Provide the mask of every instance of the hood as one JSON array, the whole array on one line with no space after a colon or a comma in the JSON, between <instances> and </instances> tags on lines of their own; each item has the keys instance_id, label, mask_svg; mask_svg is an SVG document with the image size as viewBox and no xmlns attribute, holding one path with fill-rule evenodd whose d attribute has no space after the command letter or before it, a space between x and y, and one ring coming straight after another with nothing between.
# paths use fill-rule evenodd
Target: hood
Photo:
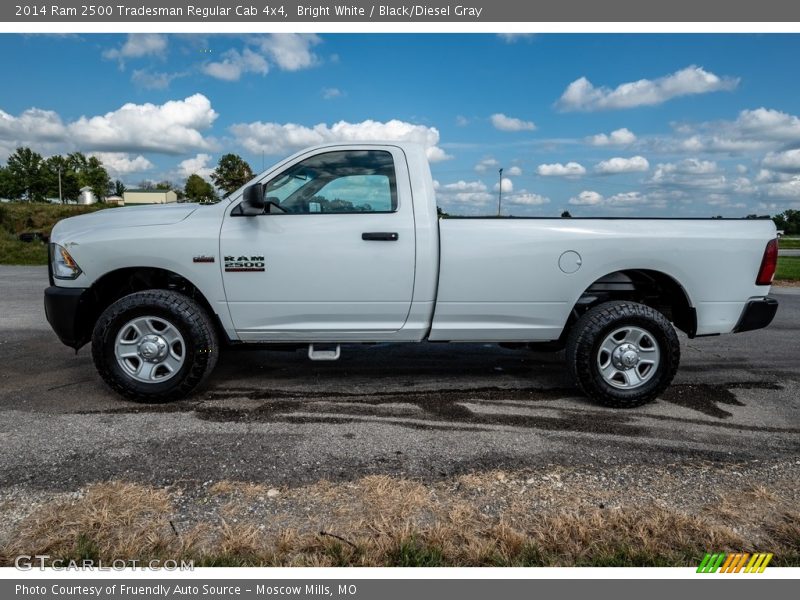
<instances>
[{"instance_id":1,"label":"hood","mask_svg":"<svg viewBox=\"0 0 800 600\"><path fill-rule=\"evenodd\" d=\"M51 241L59 242L68 238L73 238L90 231L98 229L109 229L172 224L182 221L195 211L199 205L192 203L172 203L158 205L111 208L69 218L59 221L52 230Z\"/></svg>"}]
</instances>

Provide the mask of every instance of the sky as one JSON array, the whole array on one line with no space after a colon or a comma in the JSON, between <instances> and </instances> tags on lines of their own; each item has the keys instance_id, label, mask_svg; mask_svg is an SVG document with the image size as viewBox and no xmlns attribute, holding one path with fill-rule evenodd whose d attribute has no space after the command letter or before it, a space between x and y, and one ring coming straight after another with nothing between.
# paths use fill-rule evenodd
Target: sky
<instances>
[{"instance_id":1,"label":"sky","mask_svg":"<svg viewBox=\"0 0 800 600\"><path fill-rule=\"evenodd\" d=\"M0 94L0 164L19 146L29 146L45 156L79 150L100 157L112 176L132 187L145 180L183 182L192 172L207 178L223 153L240 153L257 172L307 145L342 140L412 140L427 146L440 207L453 214L495 215L501 187L503 215L557 216L567 209L574 216L740 216L800 209L800 81L790 67L800 53L800 35L756 34L548 34L526 35L456 34L156 34L0 35L0 51L5 57Z\"/></svg>"}]
</instances>

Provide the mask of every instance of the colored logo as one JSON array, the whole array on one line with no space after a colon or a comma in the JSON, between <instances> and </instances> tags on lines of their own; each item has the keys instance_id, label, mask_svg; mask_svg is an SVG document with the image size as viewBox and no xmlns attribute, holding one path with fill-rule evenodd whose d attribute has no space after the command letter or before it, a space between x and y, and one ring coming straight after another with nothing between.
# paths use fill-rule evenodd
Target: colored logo
<instances>
[{"instance_id":1,"label":"colored logo","mask_svg":"<svg viewBox=\"0 0 800 600\"><path fill-rule=\"evenodd\" d=\"M773 557L773 553L755 553L751 554L747 553L707 553L698 567L696 572L701 573L713 573L717 572L724 573L763 573L766 568Z\"/></svg>"}]
</instances>

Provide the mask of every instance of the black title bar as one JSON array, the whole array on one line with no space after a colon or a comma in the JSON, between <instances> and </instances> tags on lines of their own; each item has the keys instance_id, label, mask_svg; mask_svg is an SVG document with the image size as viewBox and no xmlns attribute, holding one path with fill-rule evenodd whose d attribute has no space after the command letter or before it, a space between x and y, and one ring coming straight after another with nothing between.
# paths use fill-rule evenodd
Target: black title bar
<instances>
[{"instance_id":1,"label":"black title bar","mask_svg":"<svg viewBox=\"0 0 800 600\"><path fill-rule=\"evenodd\" d=\"M104 3L92 3L85 0L16 1L0 3L0 18L4 22L34 23L83 22L91 23L132 22L286 23L303 22L539 22L777 22L800 22L800 3L786 0L762 0L758 2L707 0L673 0L669 2L649 2L641 0L543 0L538 2L527 0L465 0L464 4L432 0L422 3L388 1L374 2L369 0L288 2L277 0L247 2L162 0L158 3L141 0L108 0Z\"/></svg>"}]
</instances>

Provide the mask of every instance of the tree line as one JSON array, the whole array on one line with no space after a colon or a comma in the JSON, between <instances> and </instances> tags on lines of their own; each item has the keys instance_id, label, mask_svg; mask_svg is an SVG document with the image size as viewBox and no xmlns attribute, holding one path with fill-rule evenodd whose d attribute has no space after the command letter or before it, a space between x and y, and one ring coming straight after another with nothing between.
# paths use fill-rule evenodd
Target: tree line
<instances>
[{"instance_id":1,"label":"tree line","mask_svg":"<svg viewBox=\"0 0 800 600\"><path fill-rule=\"evenodd\" d=\"M800 235L800 210L788 209L781 213L772 217L778 230L783 230L785 235Z\"/></svg>"},{"instance_id":2,"label":"tree line","mask_svg":"<svg viewBox=\"0 0 800 600\"><path fill-rule=\"evenodd\" d=\"M16 201L43 202L51 198L61 198L64 203L77 201L81 189L88 186L100 202L110 195L122 196L128 188L120 179L113 180L100 159L77 152L45 158L28 147L19 147L7 160L5 166L0 166L0 197ZM137 188L149 190L175 190L179 201L212 202L218 200L220 194L225 197L249 181L254 175L248 163L238 155L230 153L222 156L215 170L210 175L213 185L197 174L190 175L182 188L167 180L159 182L141 181Z\"/></svg>"},{"instance_id":3,"label":"tree line","mask_svg":"<svg viewBox=\"0 0 800 600\"><path fill-rule=\"evenodd\" d=\"M49 198L61 196L65 200L77 200L81 188L89 186L98 198L102 198L110 193L112 184L109 174L97 157L88 157L82 153L76 152L66 155L55 155L45 159L38 153L27 147L17 149L8 159L6 166L0 168L0 197L35 202L43 201Z\"/></svg>"}]
</instances>

